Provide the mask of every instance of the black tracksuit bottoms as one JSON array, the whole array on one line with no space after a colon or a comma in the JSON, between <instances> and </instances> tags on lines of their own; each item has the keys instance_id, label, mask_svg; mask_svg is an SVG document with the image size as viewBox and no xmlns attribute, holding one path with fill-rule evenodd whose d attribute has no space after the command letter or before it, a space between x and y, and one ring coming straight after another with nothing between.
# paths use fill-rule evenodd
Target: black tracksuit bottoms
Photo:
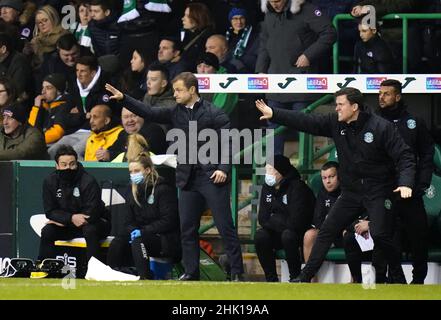
<instances>
[{"instance_id":1,"label":"black tracksuit bottoms","mask_svg":"<svg viewBox=\"0 0 441 320\"><path fill-rule=\"evenodd\" d=\"M316 274L321 266L332 243L342 232L348 226L359 216L360 212L366 212L370 219L370 232L376 246L380 247L385 252L388 265L395 271L394 275L404 278L404 274L401 267L401 257L400 248L393 242L391 230L387 215L390 211L386 209L385 205L386 197L382 196L370 199L365 195L361 195L347 190L343 190L341 195L337 200L331 209L319 232L308 262L302 271L303 276L310 280Z\"/></svg>"}]
</instances>

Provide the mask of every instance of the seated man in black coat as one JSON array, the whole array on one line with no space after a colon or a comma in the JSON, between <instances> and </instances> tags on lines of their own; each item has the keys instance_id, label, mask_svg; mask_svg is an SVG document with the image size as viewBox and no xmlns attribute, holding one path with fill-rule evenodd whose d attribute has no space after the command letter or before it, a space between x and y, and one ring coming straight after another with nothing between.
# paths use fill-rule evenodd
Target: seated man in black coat
<instances>
[{"instance_id":1,"label":"seated man in black coat","mask_svg":"<svg viewBox=\"0 0 441 320\"><path fill-rule=\"evenodd\" d=\"M44 180L43 187L43 202L45 214L49 221L41 232L41 236L40 249L38 259L42 260L46 258L55 258L55 246L54 241L59 240L71 239L78 237L84 237L87 244L87 261L93 256L100 259L100 247L99 240L105 238L108 234L110 230L110 224L105 218L106 209L101 198L101 189L95 179L85 171L82 165L77 160L77 154L71 146L61 145L57 151L55 158L57 170L52 173Z\"/></svg>"},{"instance_id":2,"label":"seated man in black coat","mask_svg":"<svg viewBox=\"0 0 441 320\"><path fill-rule=\"evenodd\" d=\"M315 198L312 191L300 178L298 171L291 164L288 158L277 154L274 158L274 166L267 163L266 168L265 183L261 192L260 207L258 215L258 220L262 228L257 231L255 237L255 242L256 252L260 263L264 271L267 282L278 282L278 277L276 270L276 250L284 248L291 280L300 274L301 266L300 249L305 231L306 231L311 223L314 210Z\"/></svg>"}]
</instances>

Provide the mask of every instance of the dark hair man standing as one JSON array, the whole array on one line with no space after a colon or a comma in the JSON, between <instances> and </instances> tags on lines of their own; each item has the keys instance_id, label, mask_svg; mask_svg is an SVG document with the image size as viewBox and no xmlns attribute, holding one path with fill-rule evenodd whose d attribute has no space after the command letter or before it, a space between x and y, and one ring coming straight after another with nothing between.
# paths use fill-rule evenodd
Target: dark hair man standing
<instances>
[{"instance_id":1,"label":"dark hair man standing","mask_svg":"<svg viewBox=\"0 0 441 320\"><path fill-rule=\"evenodd\" d=\"M427 214L424 207L423 196L426 190L430 185L434 168L433 160L434 150L434 142L423 120L410 114L401 96L402 86L399 81L392 79L387 79L381 83L379 94L379 107L377 114L394 124L403 139L411 149L416 159L416 170L414 191L411 198L403 199L399 199L392 204L394 212L399 216L405 232L410 241L413 267L413 284L423 284L427 274L428 244L428 233Z\"/></svg>"},{"instance_id":2,"label":"dark hair man standing","mask_svg":"<svg viewBox=\"0 0 441 320\"><path fill-rule=\"evenodd\" d=\"M391 123L375 115L370 114L364 111L363 95L358 89L347 87L336 92L336 114L320 115L307 114L268 107L262 100L256 100L256 106L263 115L260 120L269 119L280 124L315 135L330 137L334 139L340 164L341 194L330 211L320 230L308 261L298 278L292 282L309 282L321 266L332 243L348 224L356 219L361 211L366 210L370 218L370 231L375 244L385 252L388 263L396 278L393 283L405 283L404 274L401 267L401 257L399 248L393 243L390 231L386 222L385 205L394 193L398 192L402 198L411 198L415 174L415 161L412 152ZM400 173L396 181L396 172Z\"/></svg>"}]
</instances>

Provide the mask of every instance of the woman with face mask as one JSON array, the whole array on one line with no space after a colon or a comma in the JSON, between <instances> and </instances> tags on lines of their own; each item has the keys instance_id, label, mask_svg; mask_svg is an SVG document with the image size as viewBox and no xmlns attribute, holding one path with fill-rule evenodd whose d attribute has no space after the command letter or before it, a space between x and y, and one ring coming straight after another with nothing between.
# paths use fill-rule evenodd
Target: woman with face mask
<instances>
[{"instance_id":1,"label":"woman with face mask","mask_svg":"<svg viewBox=\"0 0 441 320\"><path fill-rule=\"evenodd\" d=\"M179 228L179 221L176 189L166 183L156 170L148 153L143 151L138 156L129 159L130 185L130 191L126 200L127 208L126 224L128 236L119 236L114 239L109 249L108 264L113 268L121 266L122 248L127 248L128 243L130 247L136 269L141 279L151 279L156 278L150 269L150 257L159 258L166 258L172 262L178 262L181 257L181 252Z\"/></svg>"},{"instance_id":2,"label":"woman with face mask","mask_svg":"<svg viewBox=\"0 0 441 320\"><path fill-rule=\"evenodd\" d=\"M282 155L275 155L273 165L267 163L266 167L265 182L262 188L258 218L259 223L262 228L257 231L255 237L255 242L256 252L260 263L264 271L267 282L274 282L278 281L278 276L276 270L276 261L275 252L280 249L284 249L287 262L290 274L290 278L295 278L300 272L301 264L300 249L305 231L307 230L311 223L315 202L315 198L313 193L309 187L300 179L300 175L295 167L291 165L290 160Z\"/></svg>"}]
</instances>

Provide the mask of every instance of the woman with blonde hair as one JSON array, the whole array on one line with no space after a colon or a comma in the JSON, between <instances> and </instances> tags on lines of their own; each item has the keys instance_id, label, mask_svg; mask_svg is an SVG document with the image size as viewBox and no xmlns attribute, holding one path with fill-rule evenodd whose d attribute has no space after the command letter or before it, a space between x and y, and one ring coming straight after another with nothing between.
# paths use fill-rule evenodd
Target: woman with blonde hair
<instances>
[{"instance_id":1,"label":"woman with blonde hair","mask_svg":"<svg viewBox=\"0 0 441 320\"><path fill-rule=\"evenodd\" d=\"M181 258L181 251L179 227L179 221L176 189L166 183L164 179L157 172L147 151L143 151L133 158L128 157L131 187L126 200L127 206L126 224L128 236L118 236L112 241L108 255L108 263L112 268L121 267L125 248L130 244L133 259L138 273L141 279L151 279L156 278L150 268L150 257L159 258L166 258L171 262L179 262Z\"/></svg>"},{"instance_id":2,"label":"woman with blonde hair","mask_svg":"<svg viewBox=\"0 0 441 320\"><path fill-rule=\"evenodd\" d=\"M29 53L34 53L34 56L32 60L32 66L37 69L43 61L43 54L52 52L56 50L56 43L60 37L69 32L63 28L60 23L60 18L58 13L51 5L45 5L37 10L35 17L35 25L33 37L31 41L31 47L24 52Z\"/></svg>"}]
</instances>

